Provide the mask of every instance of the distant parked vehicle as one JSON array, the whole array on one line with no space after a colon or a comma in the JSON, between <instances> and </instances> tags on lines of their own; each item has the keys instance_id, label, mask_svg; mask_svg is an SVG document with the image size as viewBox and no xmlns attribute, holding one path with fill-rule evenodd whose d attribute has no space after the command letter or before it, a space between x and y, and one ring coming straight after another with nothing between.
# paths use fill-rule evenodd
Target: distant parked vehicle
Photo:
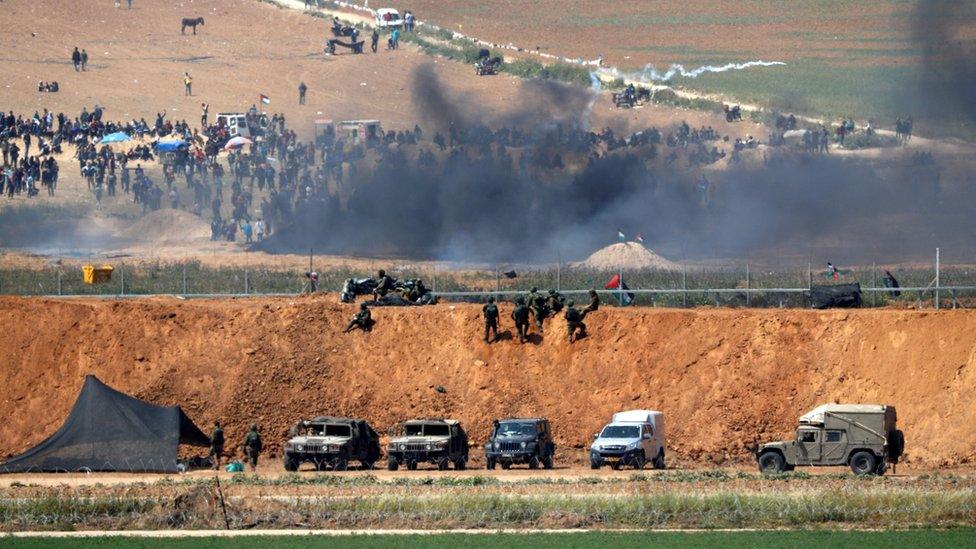
<instances>
[{"instance_id":1,"label":"distant parked vehicle","mask_svg":"<svg viewBox=\"0 0 976 549\"><path fill-rule=\"evenodd\" d=\"M486 468L492 471L498 463L503 469L508 469L514 464L527 464L530 469L538 469L540 464L547 469L553 469L555 446L553 440L549 421L544 418L532 418L528 419L510 418L511 419L495 420L490 438L485 444Z\"/></svg>"},{"instance_id":2,"label":"distant parked vehicle","mask_svg":"<svg viewBox=\"0 0 976 549\"><path fill-rule=\"evenodd\" d=\"M347 470L350 461L359 461L363 469L371 469L380 456L379 436L365 420L323 416L297 422L292 428L292 437L284 444L284 468L288 471L296 471L303 462L311 462L318 471L329 468L335 471Z\"/></svg>"},{"instance_id":3,"label":"distant parked vehicle","mask_svg":"<svg viewBox=\"0 0 976 549\"><path fill-rule=\"evenodd\" d=\"M889 463L896 464L904 451L904 435L896 426L897 416L894 406L855 404L825 404L814 409L800 417L795 440L766 443L757 448L756 457L760 471L764 473L776 473L793 470L797 465L830 466L848 465L856 475L883 475Z\"/></svg>"},{"instance_id":4,"label":"distant parked vehicle","mask_svg":"<svg viewBox=\"0 0 976 549\"><path fill-rule=\"evenodd\" d=\"M638 470L643 469L647 462L651 462L655 469L665 469L665 437L664 414L658 411L646 410L634 410L615 413L611 422L603 428L601 432L594 435L594 441L590 449L590 461L592 469L598 469L606 463L616 470L623 466L630 466Z\"/></svg>"},{"instance_id":5,"label":"distant parked vehicle","mask_svg":"<svg viewBox=\"0 0 976 549\"><path fill-rule=\"evenodd\" d=\"M451 463L456 471L465 469L468 461L468 436L457 420L439 419L416 419L400 423L391 429L388 447L388 470L395 471L402 465L409 470L416 470L419 463L426 462L436 464L439 470L446 470Z\"/></svg>"},{"instance_id":6,"label":"distant parked vehicle","mask_svg":"<svg viewBox=\"0 0 976 549\"><path fill-rule=\"evenodd\" d=\"M401 27L404 23L397 9L389 8L382 8L377 10L376 17L376 26L382 28Z\"/></svg>"}]
</instances>

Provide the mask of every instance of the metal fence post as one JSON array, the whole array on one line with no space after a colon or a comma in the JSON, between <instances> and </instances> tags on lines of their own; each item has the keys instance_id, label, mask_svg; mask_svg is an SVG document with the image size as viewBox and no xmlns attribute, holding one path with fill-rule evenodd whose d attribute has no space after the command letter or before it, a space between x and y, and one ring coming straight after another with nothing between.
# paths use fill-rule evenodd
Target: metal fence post
<instances>
[{"instance_id":1,"label":"metal fence post","mask_svg":"<svg viewBox=\"0 0 976 549\"><path fill-rule=\"evenodd\" d=\"M249 294L249 286L248 271L246 263L245 262L244 273L244 294Z\"/></svg>"},{"instance_id":2,"label":"metal fence post","mask_svg":"<svg viewBox=\"0 0 976 549\"><path fill-rule=\"evenodd\" d=\"M750 270L748 262L746 265L746 303L747 307L751 306L751 285Z\"/></svg>"},{"instance_id":3,"label":"metal fence post","mask_svg":"<svg viewBox=\"0 0 976 549\"><path fill-rule=\"evenodd\" d=\"M687 286L686 271L686 267L683 263L682 268L682 303L684 308L687 308Z\"/></svg>"},{"instance_id":4,"label":"metal fence post","mask_svg":"<svg viewBox=\"0 0 976 549\"><path fill-rule=\"evenodd\" d=\"M182 291L183 295L187 295L187 282L186 269L186 265L185 260L182 265Z\"/></svg>"},{"instance_id":5,"label":"metal fence post","mask_svg":"<svg viewBox=\"0 0 976 549\"><path fill-rule=\"evenodd\" d=\"M877 286L877 279L876 264L872 264L872 287L875 289L872 292L872 306L875 307L877 306L877 293L878 295Z\"/></svg>"},{"instance_id":6,"label":"metal fence post","mask_svg":"<svg viewBox=\"0 0 976 549\"><path fill-rule=\"evenodd\" d=\"M60 268L58 268L57 273L57 281L58 295L61 296L62 294L62 274Z\"/></svg>"},{"instance_id":7,"label":"metal fence post","mask_svg":"<svg viewBox=\"0 0 976 549\"><path fill-rule=\"evenodd\" d=\"M936 263L935 292L935 297L934 301L935 309L939 311L940 307L940 248L936 247Z\"/></svg>"},{"instance_id":8,"label":"metal fence post","mask_svg":"<svg viewBox=\"0 0 976 549\"><path fill-rule=\"evenodd\" d=\"M120 295L124 296L125 294L125 276L124 263L122 263L120 267L121 290L121 291Z\"/></svg>"}]
</instances>

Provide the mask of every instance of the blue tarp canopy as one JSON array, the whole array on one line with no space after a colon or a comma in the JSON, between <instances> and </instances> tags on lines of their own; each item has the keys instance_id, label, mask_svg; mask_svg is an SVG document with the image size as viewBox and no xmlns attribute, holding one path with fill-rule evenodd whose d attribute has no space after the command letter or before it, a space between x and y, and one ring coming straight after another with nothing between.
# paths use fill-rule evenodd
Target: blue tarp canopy
<instances>
[{"instance_id":1,"label":"blue tarp canopy","mask_svg":"<svg viewBox=\"0 0 976 549\"><path fill-rule=\"evenodd\" d=\"M159 141L156 148L159 153L175 151L188 146L186 142L182 140L175 140L171 141Z\"/></svg>"},{"instance_id":2,"label":"blue tarp canopy","mask_svg":"<svg viewBox=\"0 0 976 549\"><path fill-rule=\"evenodd\" d=\"M114 143L129 141L131 139L126 133L122 132L116 132L103 136L99 143L103 144Z\"/></svg>"}]
</instances>

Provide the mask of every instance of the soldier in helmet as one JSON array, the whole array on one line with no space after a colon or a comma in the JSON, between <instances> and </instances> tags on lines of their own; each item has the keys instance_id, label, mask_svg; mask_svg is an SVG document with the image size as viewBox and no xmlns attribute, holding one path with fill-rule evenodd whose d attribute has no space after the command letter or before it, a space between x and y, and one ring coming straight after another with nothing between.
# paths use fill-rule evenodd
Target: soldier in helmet
<instances>
[{"instance_id":1,"label":"soldier in helmet","mask_svg":"<svg viewBox=\"0 0 976 549\"><path fill-rule=\"evenodd\" d=\"M516 305L510 317L514 320L520 343L524 343L526 341L529 325L529 310L526 306L523 298L520 297L515 300Z\"/></svg>"},{"instance_id":2,"label":"soldier in helmet","mask_svg":"<svg viewBox=\"0 0 976 549\"><path fill-rule=\"evenodd\" d=\"M374 290L373 295L374 300L378 300L394 289L394 283L392 279L386 275L385 270L381 269L378 272L378 282L377 286Z\"/></svg>"},{"instance_id":3,"label":"soldier in helmet","mask_svg":"<svg viewBox=\"0 0 976 549\"><path fill-rule=\"evenodd\" d=\"M494 297L489 297L486 304L483 307L483 314L485 323L484 336L484 342L487 343L497 341L498 337L498 325L499 311L495 301ZM489 341L489 332L493 332L493 337Z\"/></svg>"},{"instance_id":4,"label":"soldier in helmet","mask_svg":"<svg viewBox=\"0 0 976 549\"><path fill-rule=\"evenodd\" d=\"M594 289L589 290L589 295L590 301L588 305L582 310L582 314L584 318L588 313L596 311L599 309L600 301L599 297L597 293Z\"/></svg>"},{"instance_id":5,"label":"soldier in helmet","mask_svg":"<svg viewBox=\"0 0 976 549\"><path fill-rule=\"evenodd\" d=\"M256 470L259 455L262 448L262 441L256 424L252 424L244 442L246 460L251 466L252 471Z\"/></svg>"},{"instance_id":6,"label":"soldier in helmet","mask_svg":"<svg viewBox=\"0 0 976 549\"><path fill-rule=\"evenodd\" d=\"M543 295L539 293L537 288L533 287L530 291L527 299L527 303L533 315L535 322L540 334L544 332L543 326L543 322L547 315L546 299Z\"/></svg>"},{"instance_id":7,"label":"soldier in helmet","mask_svg":"<svg viewBox=\"0 0 976 549\"><path fill-rule=\"evenodd\" d=\"M566 305L564 316L567 322L568 339L570 343L574 343L574 334L576 339L580 339L586 336L586 327L583 321L583 315L579 310L574 307L575 303L570 300Z\"/></svg>"},{"instance_id":8,"label":"soldier in helmet","mask_svg":"<svg viewBox=\"0 0 976 549\"><path fill-rule=\"evenodd\" d=\"M559 293L551 289L548 291L548 295L546 302L549 314L555 315L561 311L564 305L565 300Z\"/></svg>"},{"instance_id":9,"label":"soldier in helmet","mask_svg":"<svg viewBox=\"0 0 976 549\"><path fill-rule=\"evenodd\" d=\"M370 310L365 302L360 304L360 309L349 323L343 333L347 333L357 328L361 329L365 332L370 332L373 323Z\"/></svg>"},{"instance_id":10,"label":"soldier in helmet","mask_svg":"<svg viewBox=\"0 0 976 549\"><path fill-rule=\"evenodd\" d=\"M210 440L210 453L208 457L212 457L213 467L215 469L219 469L221 457L223 453L223 449L225 441L223 430L219 421L215 421L214 426Z\"/></svg>"}]
</instances>

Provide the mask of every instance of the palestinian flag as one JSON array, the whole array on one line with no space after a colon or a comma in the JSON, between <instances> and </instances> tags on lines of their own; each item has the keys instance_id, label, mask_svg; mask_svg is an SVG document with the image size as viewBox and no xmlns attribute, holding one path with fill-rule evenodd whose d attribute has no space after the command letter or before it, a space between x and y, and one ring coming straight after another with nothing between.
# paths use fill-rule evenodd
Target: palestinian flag
<instances>
[{"instance_id":1,"label":"palestinian flag","mask_svg":"<svg viewBox=\"0 0 976 549\"><path fill-rule=\"evenodd\" d=\"M623 291L616 296L617 301L623 305L629 305L635 300L635 294L626 291L630 289L628 288L625 282L623 282L619 274L615 274L605 285L605 289L610 290L618 289Z\"/></svg>"},{"instance_id":2,"label":"palestinian flag","mask_svg":"<svg viewBox=\"0 0 976 549\"><path fill-rule=\"evenodd\" d=\"M262 104L270 104L270 99L269 97L262 94L259 95Z\"/></svg>"}]
</instances>

